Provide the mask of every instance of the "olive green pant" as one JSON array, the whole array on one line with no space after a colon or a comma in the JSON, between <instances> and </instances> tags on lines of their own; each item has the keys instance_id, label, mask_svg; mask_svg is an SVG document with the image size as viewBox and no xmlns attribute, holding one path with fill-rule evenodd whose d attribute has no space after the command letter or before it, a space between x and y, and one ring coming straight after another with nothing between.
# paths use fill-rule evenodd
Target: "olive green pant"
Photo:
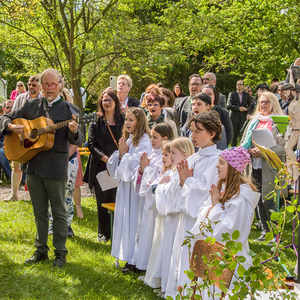
<instances>
[{"instance_id":1,"label":"olive green pant","mask_svg":"<svg viewBox=\"0 0 300 300\"><path fill-rule=\"evenodd\" d=\"M35 245L40 253L46 254L49 250L47 243L48 238L49 218L49 211L48 213L49 201L52 210L53 220L53 244L55 253L67 253L66 244L68 229L67 219L65 207L65 190L66 180L58 180L38 177L34 175L27 175L27 184L33 207L37 232L35 240Z\"/></svg>"}]
</instances>

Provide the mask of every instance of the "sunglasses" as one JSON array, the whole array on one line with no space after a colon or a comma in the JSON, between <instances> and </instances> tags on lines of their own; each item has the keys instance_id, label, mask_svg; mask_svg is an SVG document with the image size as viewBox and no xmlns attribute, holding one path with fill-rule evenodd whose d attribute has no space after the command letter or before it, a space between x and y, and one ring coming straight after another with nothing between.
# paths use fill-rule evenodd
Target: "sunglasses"
<instances>
[{"instance_id":1,"label":"sunglasses","mask_svg":"<svg viewBox=\"0 0 300 300\"><path fill-rule=\"evenodd\" d=\"M16 86L20 87L24 87L23 86L22 84L20 84Z\"/></svg>"},{"instance_id":2,"label":"sunglasses","mask_svg":"<svg viewBox=\"0 0 300 300\"><path fill-rule=\"evenodd\" d=\"M35 87L38 85L34 83L28 83L27 86L30 87L30 86Z\"/></svg>"}]
</instances>

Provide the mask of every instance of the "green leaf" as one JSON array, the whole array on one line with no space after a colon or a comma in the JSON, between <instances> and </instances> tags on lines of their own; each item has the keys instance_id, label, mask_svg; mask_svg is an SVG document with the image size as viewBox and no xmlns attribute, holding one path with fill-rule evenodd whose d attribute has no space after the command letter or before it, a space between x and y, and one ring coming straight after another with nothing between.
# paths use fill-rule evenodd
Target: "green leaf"
<instances>
[{"instance_id":1,"label":"green leaf","mask_svg":"<svg viewBox=\"0 0 300 300\"><path fill-rule=\"evenodd\" d=\"M238 262L243 263L247 260L246 259L244 256L237 256L236 258Z\"/></svg>"},{"instance_id":2,"label":"green leaf","mask_svg":"<svg viewBox=\"0 0 300 300\"><path fill-rule=\"evenodd\" d=\"M240 234L239 230L235 230L232 235L232 239L237 240L239 238Z\"/></svg>"},{"instance_id":3,"label":"green leaf","mask_svg":"<svg viewBox=\"0 0 300 300\"><path fill-rule=\"evenodd\" d=\"M193 280L195 276L193 271L189 269L188 271L187 269L187 275L190 280Z\"/></svg>"},{"instance_id":4,"label":"green leaf","mask_svg":"<svg viewBox=\"0 0 300 300\"><path fill-rule=\"evenodd\" d=\"M244 249L242 249L242 244L243 243L239 242L235 245L237 246L238 252L240 252Z\"/></svg>"},{"instance_id":5,"label":"green leaf","mask_svg":"<svg viewBox=\"0 0 300 300\"><path fill-rule=\"evenodd\" d=\"M217 277L221 276L223 272L220 268L216 268L214 271L214 272Z\"/></svg>"},{"instance_id":6,"label":"green leaf","mask_svg":"<svg viewBox=\"0 0 300 300\"><path fill-rule=\"evenodd\" d=\"M238 268L238 275L241 277L243 277L245 272L245 268L241 265L239 265Z\"/></svg>"},{"instance_id":7,"label":"green leaf","mask_svg":"<svg viewBox=\"0 0 300 300\"><path fill-rule=\"evenodd\" d=\"M271 214L271 220L274 221L278 220L279 216L279 213L277 212L275 212Z\"/></svg>"},{"instance_id":8,"label":"green leaf","mask_svg":"<svg viewBox=\"0 0 300 300\"><path fill-rule=\"evenodd\" d=\"M274 238L273 232L271 230L270 232L266 233L265 237L265 241L268 243L270 241Z\"/></svg>"},{"instance_id":9,"label":"green leaf","mask_svg":"<svg viewBox=\"0 0 300 300\"><path fill-rule=\"evenodd\" d=\"M235 269L237 265L237 263L234 259L229 265L229 267L228 265L229 270L235 270Z\"/></svg>"}]
</instances>

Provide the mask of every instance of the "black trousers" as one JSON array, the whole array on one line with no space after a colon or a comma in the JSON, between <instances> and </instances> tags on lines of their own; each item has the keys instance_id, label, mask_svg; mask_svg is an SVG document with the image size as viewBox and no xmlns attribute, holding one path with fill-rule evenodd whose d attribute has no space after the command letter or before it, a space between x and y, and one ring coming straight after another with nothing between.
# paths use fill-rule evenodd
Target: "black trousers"
<instances>
[{"instance_id":1,"label":"black trousers","mask_svg":"<svg viewBox=\"0 0 300 300\"><path fill-rule=\"evenodd\" d=\"M110 216L107 209L102 207L101 204L104 203L115 203L116 195L117 188L112 189L104 191L103 192L96 178L94 182L94 183L96 198L97 203L98 221L98 234L102 234L108 239L112 238L111 237L111 233Z\"/></svg>"},{"instance_id":2,"label":"black trousers","mask_svg":"<svg viewBox=\"0 0 300 300\"><path fill-rule=\"evenodd\" d=\"M232 120L233 130L233 135L232 139L231 144L232 147L236 147L237 145L237 139L239 135L240 137L240 132L243 127L244 123L243 121L237 122L233 122Z\"/></svg>"}]
</instances>

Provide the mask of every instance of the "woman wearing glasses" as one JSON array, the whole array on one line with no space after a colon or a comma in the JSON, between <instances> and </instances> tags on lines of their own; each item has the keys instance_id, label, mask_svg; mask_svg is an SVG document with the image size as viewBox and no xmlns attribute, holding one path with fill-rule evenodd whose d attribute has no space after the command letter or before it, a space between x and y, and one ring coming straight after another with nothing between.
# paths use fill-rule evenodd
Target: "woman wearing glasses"
<instances>
[{"instance_id":1,"label":"woman wearing glasses","mask_svg":"<svg viewBox=\"0 0 300 300\"><path fill-rule=\"evenodd\" d=\"M18 95L26 92L26 88L23 82L22 81L18 81L16 87L16 89L12 91L10 98L10 100L14 101L17 97Z\"/></svg>"},{"instance_id":2,"label":"woman wearing glasses","mask_svg":"<svg viewBox=\"0 0 300 300\"><path fill-rule=\"evenodd\" d=\"M100 206L103 203L110 203L115 202L116 192L116 188L104 191L103 192L96 177L99 172L105 171L107 162L111 154L118 149L116 144L122 136L122 130L125 118L120 106L120 101L116 94L109 88L102 92L98 101L98 108L101 114L96 123L90 125L88 135L88 146L91 153L87 165L84 177L84 181L89 183L89 188L95 190L98 214L98 239L100 242L109 240L111 238L110 233L110 217L106 209Z\"/></svg>"},{"instance_id":3,"label":"woman wearing glasses","mask_svg":"<svg viewBox=\"0 0 300 300\"><path fill-rule=\"evenodd\" d=\"M266 195L273 190L272 184L277 173L260 154L260 150L253 144L252 133L252 129L266 129L271 132L276 143L275 147L270 147L271 150L275 152L282 161L284 161L285 150L284 152L285 141L284 138L280 135L278 130L271 117L272 116L284 115L278 101L277 97L272 92L265 92L260 95L255 112L246 129L241 142L241 145L248 150L251 156L252 166L252 177L254 180L261 195L258 205L258 210L261 222L262 230L262 234L256 241L265 241L265 234L270 231L267 222L270 221L271 210L277 211L277 204L272 200L265 200Z\"/></svg>"}]
</instances>

